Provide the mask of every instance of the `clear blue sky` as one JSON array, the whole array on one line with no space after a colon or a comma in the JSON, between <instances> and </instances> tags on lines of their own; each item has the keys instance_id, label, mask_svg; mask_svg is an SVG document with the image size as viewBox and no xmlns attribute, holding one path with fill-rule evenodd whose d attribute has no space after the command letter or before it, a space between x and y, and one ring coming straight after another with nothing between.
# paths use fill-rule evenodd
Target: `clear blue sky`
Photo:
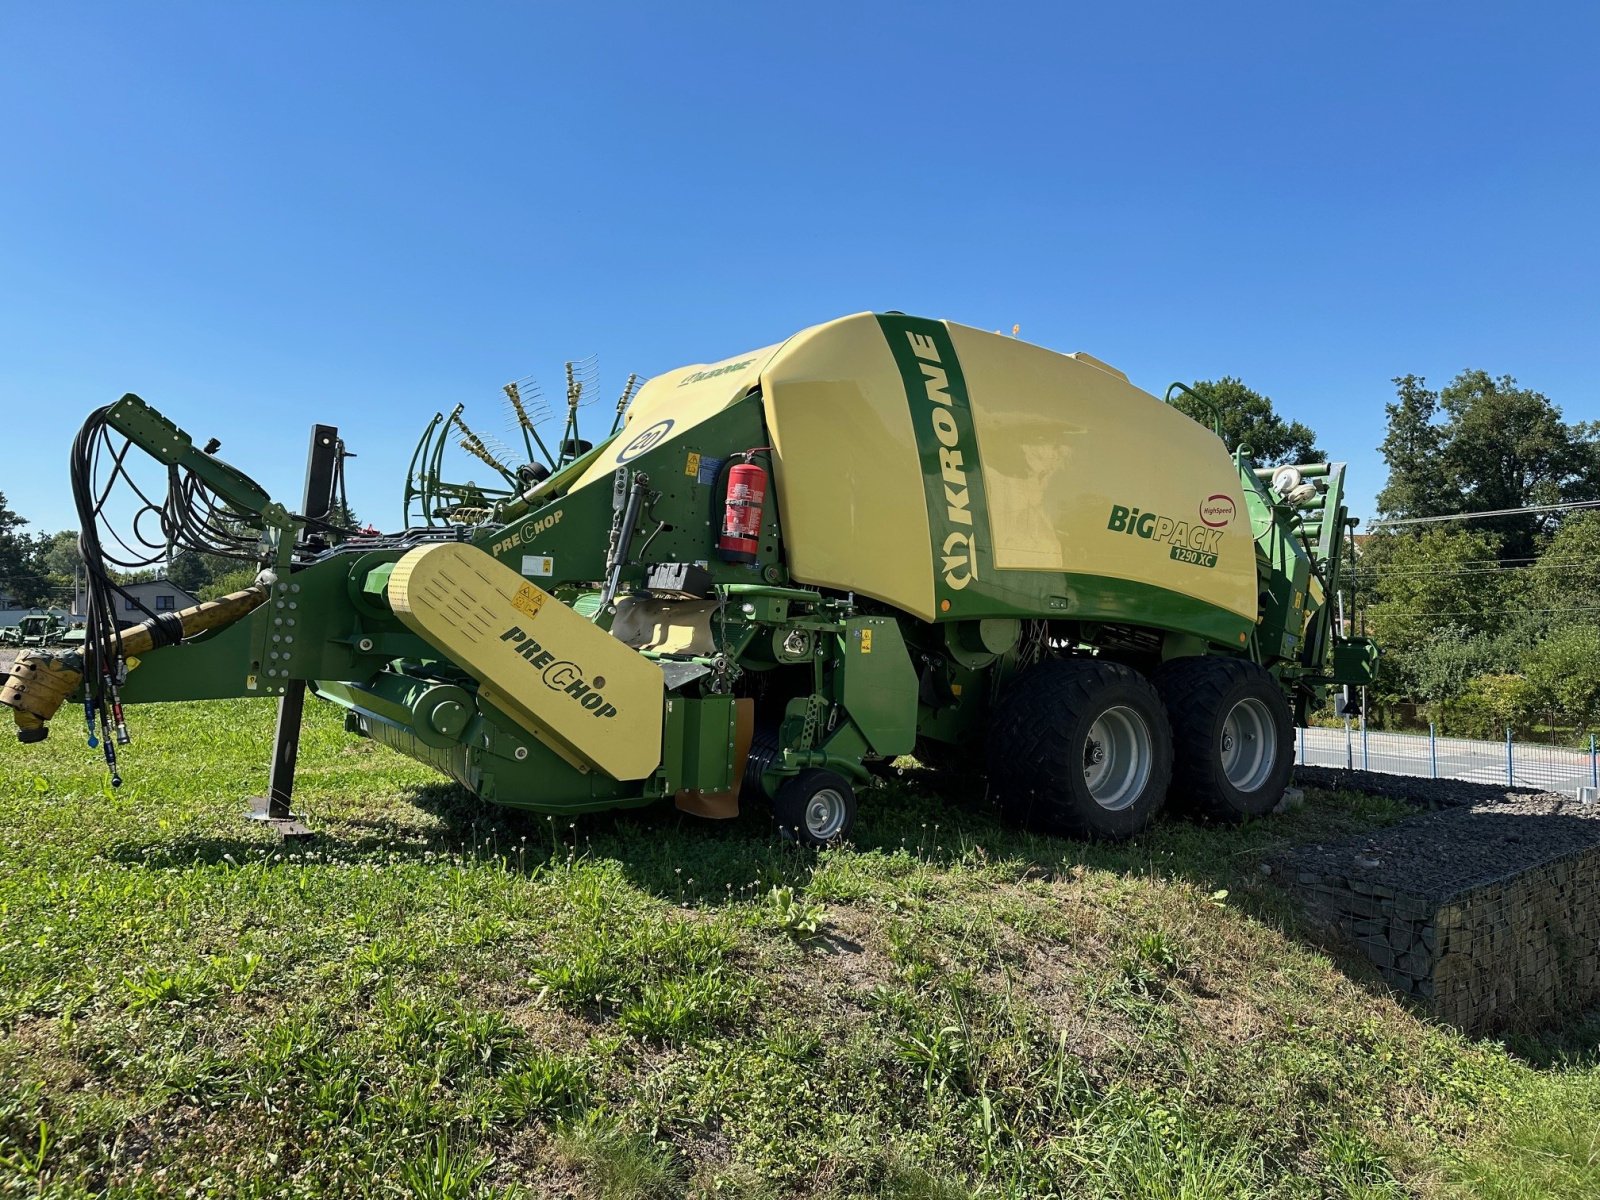
<instances>
[{"instance_id":1,"label":"clear blue sky","mask_svg":"<svg viewBox=\"0 0 1600 1200\"><path fill-rule=\"evenodd\" d=\"M1358 511L1369 516L1390 377L1411 371L1439 383L1468 365L1511 374L1552 396L1572 420L1600 418L1600 9L1588 4L1146 5L41 4L9 0L0 14L0 493L39 530L71 525L66 448L85 412L131 389L296 504L310 422L339 424L353 448L352 504L364 518L395 527L402 473L418 431L434 410L465 399L486 427L499 428L498 384L532 372L558 392L562 360L598 352L608 396L624 377L727 356L848 311L894 308L998 329L1116 363L1143 387L1234 373L1316 428L1326 449L1353 462Z\"/></svg>"}]
</instances>

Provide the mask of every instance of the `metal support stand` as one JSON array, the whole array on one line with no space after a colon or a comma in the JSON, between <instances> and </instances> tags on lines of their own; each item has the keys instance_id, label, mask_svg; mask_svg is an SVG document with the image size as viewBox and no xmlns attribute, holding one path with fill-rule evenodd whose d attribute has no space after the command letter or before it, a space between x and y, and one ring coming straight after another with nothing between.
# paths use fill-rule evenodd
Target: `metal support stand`
<instances>
[{"instance_id":1,"label":"metal support stand","mask_svg":"<svg viewBox=\"0 0 1600 1200\"><path fill-rule=\"evenodd\" d=\"M250 798L247 819L265 823L287 841L313 837L313 832L291 809L306 687L305 680L292 678L286 683L279 705L268 795ZM306 475L303 514L312 519L327 519L333 504L333 487L340 448L337 427L313 425Z\"/></svg>"},{"instance_id":2,"label":"metal support stand","mask_svg":"<svg viewBox=\"0 0 1600 1200\"><path fill-rule=\"evenodd\" d=\"M267 796L251 798L247 819L265 823L286 839L299 839L311 837L314 833L291 809L306 682L291 679L280 698L268 792Z\"/></svg>"}]
</instances>

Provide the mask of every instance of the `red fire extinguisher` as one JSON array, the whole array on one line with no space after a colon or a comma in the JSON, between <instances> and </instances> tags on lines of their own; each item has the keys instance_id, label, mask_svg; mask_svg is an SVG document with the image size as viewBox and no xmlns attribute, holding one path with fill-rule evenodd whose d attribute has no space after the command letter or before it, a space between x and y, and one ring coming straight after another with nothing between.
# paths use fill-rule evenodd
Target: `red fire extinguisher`
<instances>
[{"instance_id":1,"label":"red fire extinguisher","mask_svg":"<svg viewBox=\"0 0 1600 1200\"><path fill-rule=\"evenodd\" d=\"M767 484L767 474L763 468L750 462L747 457L745 461L732 467L729 472L721 534L717 544L720 557L729 562L754 563L757 559Z\"/></svg>"}]
</instances>

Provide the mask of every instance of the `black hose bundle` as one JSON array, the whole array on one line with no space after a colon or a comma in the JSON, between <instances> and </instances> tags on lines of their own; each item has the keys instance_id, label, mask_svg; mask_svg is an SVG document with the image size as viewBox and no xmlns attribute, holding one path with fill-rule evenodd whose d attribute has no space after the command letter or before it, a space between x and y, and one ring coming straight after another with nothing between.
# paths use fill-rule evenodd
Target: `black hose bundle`
<instances>
[{"instance_id":1,"label":"black hose bundle","mask_svg":"<svg viewBox=\"0 0 1600 1200\"><path fill-rule=\"evenodd\" d=\"M189 552L260 563L260 534L243 523L244 519L227 511L220 498L192 473L175 465L168 468L166 494L158 503L131 477L125 461L134 444L125 437L118 440L107 419L110 406L92 412L73 442L69 470L79 529L79 547L86 574L86 624L83 651L84 705L90 745L95 746L95 719L98 712L106 760L115 786L120 786L113 741L126 745L130 741L118 693L127 673L116 603L119 596L128 608L146 615L156 646L171 645L182 639L182 624L173 613L154 613L114 578L116 571L133 571L162 564L176 553ZM106 502L120 479L140 501L127 539L110 528L104 517ZM105 534L117 553L108 553L101 534Z\"/></svg>"}]
</instances>

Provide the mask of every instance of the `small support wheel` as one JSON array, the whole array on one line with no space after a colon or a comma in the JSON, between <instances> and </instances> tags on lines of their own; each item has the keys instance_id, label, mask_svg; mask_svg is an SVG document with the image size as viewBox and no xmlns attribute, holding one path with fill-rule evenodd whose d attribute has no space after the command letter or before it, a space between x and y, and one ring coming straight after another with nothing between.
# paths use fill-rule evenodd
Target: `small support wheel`
<instances>
[{"instance_id":1,"label":"small support wheel","mask_svg":"<svg viewBox=\"0 0 1600 1200\"><path fill-rule=\"evenodd\" d=\"M838 773L823 768L805 769L779 786L773 801L774 816L782 835L808 847L819 848L830 845L847 837L853 825L856 808L855 792L850 783Z\"/></svg>"}]
</instances>

